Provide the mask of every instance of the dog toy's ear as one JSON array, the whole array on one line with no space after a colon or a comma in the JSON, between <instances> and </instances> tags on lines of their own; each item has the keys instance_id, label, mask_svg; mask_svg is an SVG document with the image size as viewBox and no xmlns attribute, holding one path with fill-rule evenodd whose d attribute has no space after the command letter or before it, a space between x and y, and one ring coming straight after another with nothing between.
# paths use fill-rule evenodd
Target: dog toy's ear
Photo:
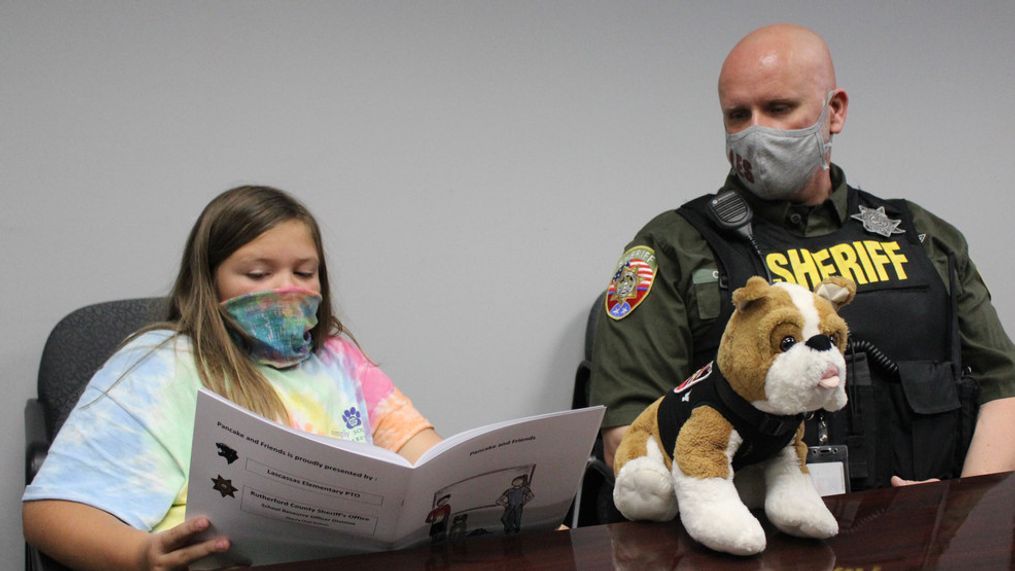
<instances>
[{"instance_id":1,"label":"dog toy's ear","mask_svg":"<svg viewBox=\"0 0 1015 571\"><path fill-rule=\"evenodd\" d=\"M764 278L757 276L752 276L744 286L734 291L732 298L733 303L737 311L743 312L747 310L751 304L765 298L768 294L771 286Z\"/></svg>"},{"instance_id":2,"label":"dog toy's ear","mask_svg":"<svg viewBox=\"0 0 1015 571\"><path fill-rule=\"evenodd\" d=\"M815 289L815 294L831 302L837 311L843 306L849 303L854 299L856 292L856 285L852 280L839 276L830 276L817 285Z\"/></svg>"}]
</instances>

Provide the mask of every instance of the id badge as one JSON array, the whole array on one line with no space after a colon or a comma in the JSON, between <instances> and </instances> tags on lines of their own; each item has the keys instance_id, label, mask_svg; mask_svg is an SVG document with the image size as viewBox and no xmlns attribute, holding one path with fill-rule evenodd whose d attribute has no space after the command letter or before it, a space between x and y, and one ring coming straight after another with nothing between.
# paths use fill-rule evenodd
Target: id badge
<instances>
[{"instance_id":1,"label":"id badge","mask_svg":"<svg viewBox=\"0 0 1015 571\"><path fill-rule=\"evenodd\" d=\"M844 445L824 445L822 446L812 446L808 448L807 466L813 483L820 496L825 496L846 493L850 492L850 486L848 462L848 448Z\"/></svg>"}]
</instances>

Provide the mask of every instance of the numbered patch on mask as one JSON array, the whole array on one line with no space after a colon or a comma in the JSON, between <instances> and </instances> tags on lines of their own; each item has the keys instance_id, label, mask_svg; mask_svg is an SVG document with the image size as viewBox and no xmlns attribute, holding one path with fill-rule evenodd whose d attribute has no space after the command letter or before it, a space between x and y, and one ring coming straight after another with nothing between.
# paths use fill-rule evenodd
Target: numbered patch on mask
<instances>
[{"instance_id":1,"label":"numbered patch on mask","mask_svg":"<svg viewBox=\"0 0 1015 571\"><path fill-rule=\"evenodd\" d=\"M657 272L657 262L654 250L645 246L635 246L626 251L619 260L613 276L606 293L605 308L609 316L616 320L622 319L628 315L643 302L651 290Z\"/></svg>"}]
</instances>

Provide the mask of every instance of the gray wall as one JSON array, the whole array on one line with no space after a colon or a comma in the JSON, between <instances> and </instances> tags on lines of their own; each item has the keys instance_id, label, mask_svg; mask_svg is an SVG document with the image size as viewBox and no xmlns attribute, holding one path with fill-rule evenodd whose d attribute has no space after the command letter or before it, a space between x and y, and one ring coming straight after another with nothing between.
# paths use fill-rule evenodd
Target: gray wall
<instances>
[{"instance_id":1,"label":"gray wall","mask_svg":"<svg viewBox=\"0 0 1015 571\"><path fill-rule=\"evenodd\" d=\"M721 60L739 36L762 24L789 19L813 27L827 38L852 103L845 132L835 139L834 155L854 183L881 194L915 199L963 228L1005 323L1015 319L1008 221L1014 205L1008 185L1015 147L1014 2L626 2L165 2L3 2L0 6L0 270L0 356L8 397L0 403L0 446L5 459L0 489L0 553L19 554L23 402L34 395L38 358L47 333L60 316L93 301L164 294L170 286L186 232L210 197L238 183L259 182L286 188L307 202L323 224L341 312L371 354L446 434L499 419L567 408L588 305L605 285L624 244L652 215L720 185L726 169L715 82ZM1 565L19 568L19 558L8 556Z\"/></svg>"}]
</instances>

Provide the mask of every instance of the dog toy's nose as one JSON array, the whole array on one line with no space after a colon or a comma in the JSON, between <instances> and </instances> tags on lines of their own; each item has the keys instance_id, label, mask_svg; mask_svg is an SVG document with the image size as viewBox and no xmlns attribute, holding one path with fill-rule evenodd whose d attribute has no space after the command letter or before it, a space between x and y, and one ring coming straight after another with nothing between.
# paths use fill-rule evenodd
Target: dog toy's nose
<instances>
[{"instance_id":1,"label":"dog toy's nose","mask_svg":"<svg viewBox=\"0 0 1015 571\"><path fill-rule=\"evenodd\" d=\"M833 345L830 339L827 335L819 334L811 337L805 343L806 346L819 351L826 351L832 348Z\"/></svg>"}]
</instances>

